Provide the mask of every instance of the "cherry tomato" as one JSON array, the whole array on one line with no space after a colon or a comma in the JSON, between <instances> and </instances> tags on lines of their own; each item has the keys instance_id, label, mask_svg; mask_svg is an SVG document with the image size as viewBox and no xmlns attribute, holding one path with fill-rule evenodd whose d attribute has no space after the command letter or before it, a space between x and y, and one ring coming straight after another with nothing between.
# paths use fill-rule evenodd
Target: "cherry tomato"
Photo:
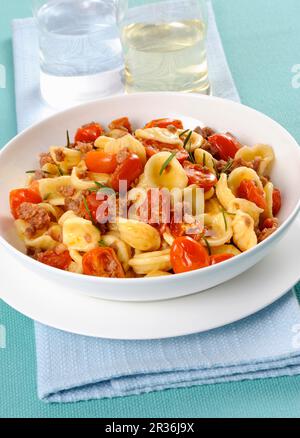
<instances>
[{"instance_id":1,"label":"cherry tomato","mask_svg":"<svg viewBox=\"0 0 300 438\"><path fill-rule=\"evenodd\" d=\"M105 201L101 200L97 200L97 193L93 192L88 195L85 197L88 207L88 208L92 216L94 223L98 223L97 216L97 212L100 205ZM90 214L87 210L84 202L82 202L81 209L82 215L85 219L90 220L91 220ZM108 212L109 211L105 212L108 217ZM105 200L107 200L107 197L105 197Z\"/></svg>"},{"instance_id":2,"label":"cherry tomato","mask_svg":"<svg viewBox=\"0 0 300 438\"><path fill-rule=\"evenodd\" d=\"M91 143L95 142L98 137L102 135L104 131L101 125L97 123L93 122L92 123L85 125L78 129L75 138L75 142L90 143Z\"/></svg>"},{"instance_id":3,"label":"cherry tomato","mask_svg":"<svg viewBox=\"0 0 300 438\"><path fill-rule=\"evenodd\" d=\"M230 259L234 257L234 254L218 254L210 256L210 259L211 265L215 265L221 263Z\"/></svg>"},{"instance_id":4,"label":"cherry tomato","mask_svg":"<svg viewBox=\"0 0 300 438\"><path fill-rule=\"evenodd\" d=\"M178 237L174 242L171 248L171 262L173 270L177 274L191 271L206 267L210 265L210 259L206 249L205 249L203 245L189 237Z\"/></svg>"},{"instance_id":5,"label":"cherry tomato","mask_svg":"<svg viewBox=\"0 0 300 438\"><path fill-rule=\"evenodd\" d=\"M49 266L62 270L67 270L73 260L71 258L68 250L60 254L55 254L57 253L53 250L48 250L48 251L38 254L37 259L40 262Z\"/></svg>"},{"instance_id":6,"label":"cherry tomato","mask_svg":"<svg viewBox=\"0 0 300 438\"><path fill-rule=\"evenodd\" d=\"M117 257L115 251L111 248L97 248L93 250L86 253L83 258L83 274L88 275L101 277L120 278L125 278L124 272L122 266Z\"/></svg>"},{"instance_id":7,"label":"cherry tomato","mask_svg":"<svg viewBox=\"0 0 300 438\"><path fill-rule=\"evenodd\" d=\"M179 120L167 118L163 118L161 119L157 119L150 122L145 126L145 129L150 128L156 127L161 128L166 128L169 126L173 126L178 129L183 129L183 125L181 121Z\"/></svg>"},{"instance_id":8,"label":"cherry tomato","mask_svg":"<svg viewBox=\"0 0 300 438\"><path fill-rule=\"evenodd\" d=\"M42 202L42 199L40 195L34 191L30 189L17 189L10 192L10 204L11 212L14 218L18 220L19 214L19 209L21 205L25 202L31 203L34 204L38 204Z\"/></svg>"},{"instance_id":9,"label":"cherry tomato","mask_svg":"<svg viewBox=\"0 0 300 438\"><path fill-rule=\"evenodd\" d=\"M255 182L251 180L243 180L240 185L237 192L238 197L241 198L246 199L254 203L260 208L264 209L265 210L267 206L265 196L263 190L256 186Z\"/></svg>"},{"instance_id":10,"label":"cherry tomato","mask_svg":"<svg viewBox=\"0 0 300 438\"><path fill-rule=\"evenodd\" d=\"M236 139L232 136L228 134L214 134L208 138L209 143L211 143L217 150L221 159L227 161L231 158L234 158L236 154L240 147L240 146Z\"/></svg>"},{"instance_id":11,"label":"cherry tomato","mask_svg":"<svg viewBox=\"0 0 300 438\"><path fill-rule=\"evenodd\" d=\"M109 129L112 130L116 129L120 129L124 128L128 130L129 133L132 133L132 127L130 122L128 118L127 117L123 117L112 121L109 126Z\"/></svg>"},{"instance_id":12,"label":"cherry tomato","mask_svg":"<svg viewBox=\"0 0 300 438\"><path fill-rule=\"evenodd\" d=\"M217 179L215 175L208 169L204 168L200 165L192 163L186 160L183 164L184 169L187 175L189 180L189 184L195 184L199 187L205 189L203 190L208 191L217 184Z\"/></svg>"},{"instance_id":13,"label":"cherry tomato","mask_svg":"<svg viewBox=\"0 0 300 438\"><path fill-rule=\"evenodd\" d=\"M174 217L175 216L173 216L169 225L169 230L174 238L185 236L191 237L194 240L198 241L202 238L204 230L203 226L199 224L188 224L175 222Z\"/></svg>"},{"instance_id":14,"label":"cherry tomato","mask_svg":"<svg viewBox=\"0 0 300 438\"><path fill-rule=\"evenodd\" d=\"M91 151L86 154L85 160L88 170L92 172L101 173L111 174L116 170L117 166L117 159L115 154L107 153L101 150L97 151Z\"/></svg>"},{"instance_id":15,"label":"cherry tomato","mask_svg":"<svg viewBox=\"0 0 300 438\"><path fill-rule=\"evenodd\" d=\"M273 195L273 215L276 216L278 216L277 215L281 209L282 203L282 199L280 190L276 188L274 188Z\"/></svg>"},{"instance_id":16,"label":"cherry tomato","mask_svg":"<svg viewBox=\"0 0 300 438\"><path fill-rule=\"evenodd\" d=\"M133 182L142 174L143 170L143 164L140 158L134 153L130 153L129 155L122 163L118 165L115 171L112 175L111 182L111 186L115 191L119 192L119 185L120 181L126 181L129 188Z\"/></svg>"},{"instance_id":17,"label":"cherry tomato","mask_svg":"<svg viewBox=\"0 0 300 438\"><path fill-rule=\"evenodd\" d=\"M268 218L264 220L261 227L261 230L267 229L271 229L278 226L278 220L274 218Z\"/></svg>"}]
</instances>

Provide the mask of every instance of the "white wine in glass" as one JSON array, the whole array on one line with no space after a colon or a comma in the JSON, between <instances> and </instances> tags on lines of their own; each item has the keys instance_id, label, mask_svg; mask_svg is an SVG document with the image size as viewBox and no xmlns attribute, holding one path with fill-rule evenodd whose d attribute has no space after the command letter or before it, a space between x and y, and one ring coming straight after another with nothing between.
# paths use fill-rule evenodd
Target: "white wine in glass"
<instances>
[{"instance_id":1,"label":"white wine in glass","mask_svg":"<svg viewBox=\"0 0 300 438\"><path fill-rule=\"evenodd\" d=\"M197 0L167 1L163 0L158 1L119 0L118 19L124 52L126 88L127 92L158 91L171 91L194 92L209 94L210 90L206 50L207 18L205 1Z\"/></svg>"}]
</instances>

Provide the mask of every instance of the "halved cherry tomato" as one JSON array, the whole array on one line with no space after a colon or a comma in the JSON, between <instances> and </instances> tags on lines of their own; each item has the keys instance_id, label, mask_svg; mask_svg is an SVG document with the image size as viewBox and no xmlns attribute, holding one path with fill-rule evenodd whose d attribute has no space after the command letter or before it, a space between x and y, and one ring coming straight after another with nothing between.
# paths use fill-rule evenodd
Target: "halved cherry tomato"
<instances>
[{"instance_id":1,"label":"halved cherry tomato","mask_svg":"<svg viewBox=\"0 0 300 438\"><path fill-rule=\"evenodd\" d=\"M14 218L18 220L19 214L19 209L21 205L22 204L26 202L34 204L38 204L42 202L42 199L40 195L34 191L30 189L17 189L10 192L10 204L11 212Z\"/></svg>"},{"instance_id":2,"label":"halved cherry tomato","mask_svg":"<svg viewBox=\"0 0 300 438\"><path fill-rule=\"evenodd\" d=\"M206 267L210 265L210 259L207 251L204 246L189 237L178 237L174 242L171 248L171 262L173 270L177 274L191 271Z\"/></svg>"},{"instance_id":3,"label":"halved cherry tomato","mask_svg":"<svg viewBox=\"0 0 300 438\"><path fill-rule=\"evenodd\" d=\"M234 257L234 254L218 254L210 256L210 259L211 265L215 265L221 263L230 259Z\"/></svg>"},{"instance_id":4,"label":"halved cherry tomato","mask_svg":"<svg viewBox=\"0 0 300 438\"><path fill-rule=\"evenodd\" d=\"M116 255L114 249L106 247L108 248L97 248L93 250L86 253L83 258L83 273L86 275L102 277L117 278L123 278L125 277L123 269L121 264Z\"/></svg>"},{"instance_id":5,"label":"halved cherry tomato","mask_svg":"<svg viewBox=\"0 0 300 438\"><path fill-rule=\"evenodd\" d=\"M124 128L128 130L129 133L132 133L132 127L128 117L124 117L112 121L109 126L109 129L112 130L116 129L120 129Z\"/></svg>"},{"instance_id":6,"label":"halved cherry tomato","mask_svg":"<svg viewBox=\"0 0 300 438\"><path fill-rule=\"evenodd\" d=\"M210 143L217 149L220 159L227 161L231 158L234 158L236 154L240 147L239 143L237 141L234 137L229 134L214 134L208 138L209 143Z\"/></svg>"},{"instance_id":7,"label":"halved cherry tomato","mask_svg":"<svg viewBox=\"0 0 300 438\"><path fill-rule=\"evenodd\" d=\"M282 199L280 190L276 188L274 188L273 195L273 215L276 216L278 216L277 215L281 209L282 203Z\"/></svg>"},{"instance_id":8,"label":"halved cherry tomato","mask_svg":"<svg viewBox=\"0 0 300 438\"><path fill-rule=\"evenodd\" d=\"M37 260L42 263L53 267L62 270L67 270L70 265L72 261L68 250L60 254L55 254L57 253L53 250L49 250L39 254L38 253Z\"/></svg>"},{"instance_id":9,"label":"halved cherry tomato","mask_svg":"<svg viewBox=\"0 0 300 438\"><path fill-rule=\"evenodd\" d=\"M97 200L97 193L93 192L88 195L85 197L88 207L88 208L92 216L94 223L98 223L97 217L97 213L98 209L100 206L104 201L104 200ZM91 220L89 212L87 210L84 202L82 202L81 207L82 216L87 220ZM107 217L109 213L107 210L105 213ZM105 196L105 201L109 197Z\"/></svg>"},{"instance_id":10,"label":"halved cherry tomato","mask_svg":"<svg viewBox=\"0 0 300 438\"><path fill-rule=\"evenodd\" d=\"M278 226L278 220L275 218L266 218L262 223L260 229L263 230L267 228L267 229L271 229Z\"/></svg>"},{"instance_id":11,"label":"halved cherry tomato","mask_svg":"<svg viewBox=\"0 0 300 438\"><path fill-rule=\"evenodd\" d=\"M140 158L134 153L130 153L126 159L120 164L117 167L115 171L112 175L111 182L111 186L115 191L119 192L119 185L120 181L126 181L129 188L134 181L142 174L143 170L143 164Z\"/></svg>"},{"instance_id":12,"label":"halved cherry tomato","mask_svg":"<svg viewBox=\"0 0 300 438\"><path fill-rule=\"evenodd\" d=\"M265 210L267 206L264 191L258 187L257 186L254 181L250 180L243 180L240 185L237 191L237 196L240 198L246 199L254 203L260 208L264 209Z\"/></svg>"},{"instance_id":13,"label":"halved cherry tomato","mask_svg":"<svg viewBox=\"0 0 300 438\"><path fill-rule=\"evenodd\" d=\"M194 240L198 241L202 238L204 231L204 227L200 224L188 224L176 222L175 223L174 216L173 216L169 225L169 231L171 232L172 236L176 238L180 237L185 236L191 237Z\"/></svg>"},{"instance_id":14,"label":"halved cherry tomato","mask_svg":"<svg viewBox=\"0 0 300 438\"><path fill-rule=\"evenodd\" d=\"M92 123L84 125L80 128L78 129L76 134L75 137L75 142L90 143L92 143L96 141L96 139L104 133L104 131L101 125L97 123L93 122Z\"/></svg>"},{"instance_id":15,"label":"halved cherry tomato","mask_svg":"<svg viewBox=\"0 0 300 438\"><path fill-rule=\"evenodd\" d=\"M117 159L115 154L111 154L100 150L98 151L91 151L86 154L85 160L88 170L92 172L101 173L111 174L116 170L117 166Z\"/></svg>"},{"instance_id":16,"label":"halved cherry tomato","mask_svg":"<svg viewBox=\"0 0 300 438\"><path fill-rule=\"evenodd\" d=\"M189 184L195 184L199 187L205 189L203 190L208 191L217 184L217 178L208 168L204 168L200 165L191 163L192 162L186 161L182 164L187 175L189 180Z\"/></svg>"},{"instance_id":17,"label":"halved cherry tomato","mask_svg":"<svg viewBox=\"0 0 300 438\"><path fill-rule=\"evenodd\" d=\"M173 126L178 129L183 129L183 125L181 121L179 120L167 118L163 118L161 119L157 119L152 121L147 124L146 123L145 129L150 128L156 127L161 128L166 128L169 126Z\"/></svg>"}]
</instances>

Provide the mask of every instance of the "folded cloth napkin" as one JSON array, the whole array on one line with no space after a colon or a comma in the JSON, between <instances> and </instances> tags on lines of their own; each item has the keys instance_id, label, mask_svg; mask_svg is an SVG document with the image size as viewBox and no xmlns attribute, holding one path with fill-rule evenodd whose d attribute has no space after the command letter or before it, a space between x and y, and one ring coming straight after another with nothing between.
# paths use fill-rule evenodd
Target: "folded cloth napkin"
<instances>
[{"instance_id":1,"label":"folded cloth napkin","mask_svg":"<svg viewBox=\"0 0 300 438\"><path fill-rule=\"evenodd\" d=\"M38 392L41 399L48 402L69 402L99 398L121 396L187 386L299 374L300 370L300 347L299 343L300 321L300 313L298 303L294 293L290 292L275 304L253 316L231 325L204 333L171 339L148 341L121 341L90 338L67 333L38 324L35 325L38 373ZM39 73L37 31L31 19L13 21L14 57L18 127L20 131L38 120L51 114L53 110L42 101L39 91ZM208 50L210 77L214 94L223 97L238 101L239 97L229 70L215 21L212 7L209 3L209 22Z\"/></svg>"}]
</instances>

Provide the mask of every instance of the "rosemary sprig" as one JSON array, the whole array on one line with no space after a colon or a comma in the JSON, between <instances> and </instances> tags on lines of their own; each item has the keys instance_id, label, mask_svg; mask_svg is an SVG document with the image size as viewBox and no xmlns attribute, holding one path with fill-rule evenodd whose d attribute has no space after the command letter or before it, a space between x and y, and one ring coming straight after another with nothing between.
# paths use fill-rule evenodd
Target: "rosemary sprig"
<instances>
[{"instance_id":1,"label":"rosemary sprig","mask_svg":"<svg viewBox=\"0 0 300 438\"><path fill-rule=\"evenodd\" d=\"M64 176L65 175L63 171L59 165L56 165L58 169L60 176Z\"/></svg>"},{"instance_id":2,"label":"rosemary sprig","mask_svg":"<svg viewBox=\"0 0 300 438\"><path fill-rule=\"evenodd\" d=\"M30 170L28 171L24 172L27 174L33 174L38 170ZM43 171L42 169L42 173L49 175L51 175L51 173L47 171Z\"/></svg>"},{"instance_id":3,"label":"rosemary sprig","mask_svg":"<svg viewBox=\"0 0 300 438\"><path fill-rule=\"evenodd\" d=\"M206 155L204 152L203 159L203 167L206 167Z\"/></svg>"},{"instance_id":4,"label":"rosemary sprig","mask_svg":"<svg viewBox=\"0 0 300 438\"><path fill-rule=\"evenodd\" d=\"M100 247L107 247L107 246L102 238L98 243Z\"/></svg>"},{"instance_id":5,"label":"rosemary sprig","mask_svg":"<svg viewBox=\"0 0 300 438\"><path fill-rule=\"evenodd\" d=\"M48 193L44 196L43 201L47 201L50 197L52 194L53 193Z\"/></svg>"},{"instance_id":6,"label":"rosemary sprig","mask_svg":"<svg viewBox=\"0 0 300 438\"><path fill-rule=\"evenodd\" d=\"M226 213L224 209L223 208L222 213L225 225L225 230L227 233L228 229L228 223L226 217Z\"/></svg>"},{"instance_id":7,"label":"rosemary sprig","mask_svg":"<svg viewBox=\"0 0 300 438\"><path fill-rule=\"evenodd\" d=\"M220 174L217 168L217 166L215 160L213 160L213 165L216 175L218 179L220 178Z\"/></svg>"},{"instance_id":8,"label":"rosemary sprig","mask_svg":"<svg viewBox=\"0 0 300 438\"><path fill-rule=\"evenodd\" d=\"M207 239L205 239L207 238L203 236L202 238L204 241L207 247L209 255L210 257L212 254L212 252L211 247Z\"/></svg>"},{"instance_id":9,"label":"rosemary sprig","mask_svg":"<svg viewBox=\"0 0 300 438\"><path fill-rule=\"evenodd\" d=\"M67 148L70 148L71 142L70 141L70 137L68 129L66 132L67 140Z\"/></svg>"},{"instance_id":10,"label":"rosemary sprig","mask_svg":"<svg viewBox=\"0 0 300 438\"><path fill-rule=\"evenodd\" d=\"M189 158L192 163L195 163L195 160L193 154L191 150L191 146L188 150L187 147L190 141L191 137L193 133L194 132L190 130L190 131L185 140L183 146L185 150L189 153Z\"/></svg>"},{"instance_id":11,"label":"rosemary sprig","mask_svg":"<svg viewBox=\"0 0 300 438\"><path fill-rule=\"evenodd\" d=\"M184 141L183 147L186 149L186 147L190 141L193 131L190 130L190 131L185 140Z\"/></svg>"},{"instance_id":12,"label":"rosemary sprig","mask_svg":"<svg viewBox=\"0 0 300 438\"><path fill-rule=\"evenodd\" d=\"M225 166L222 170L222 173L226 173L231 170L232 166L233 166L234 160L230 158Z\"/></svg>"},{"instance_id":13,"label":"rosemary sprig","mask_svg":"<svg viewBox=\"0 0 300 438\"><path fill-rule=\"evenodd\" d=\"M187 130L183 131L179 136L180 138L184 136L184 135L190 131L188 128Z\"/></svg>"},{"instance_id":14,"label":"rosemary sprig","mask_svg":"<svg viewBox=\"0 0 300 438\"><path fill-rule=\"evenodd\" d=\"M159 175L162 176L163 173L174 158L176 157L177 153L178 152L173 152L164 163L161 168Z\"/></svg>"},{"instance_id":15,"label":"rosemary sprig","mask_svg":"<svg viewBox=\"0 0 300 438\"><path fill-rule=\"evenodd\" d=\"M83 197L83 203L86 210L92 223L96 226L96 224L93 217L89 207L87 201L85 197Z\"/></svg>"}]
</instances>

